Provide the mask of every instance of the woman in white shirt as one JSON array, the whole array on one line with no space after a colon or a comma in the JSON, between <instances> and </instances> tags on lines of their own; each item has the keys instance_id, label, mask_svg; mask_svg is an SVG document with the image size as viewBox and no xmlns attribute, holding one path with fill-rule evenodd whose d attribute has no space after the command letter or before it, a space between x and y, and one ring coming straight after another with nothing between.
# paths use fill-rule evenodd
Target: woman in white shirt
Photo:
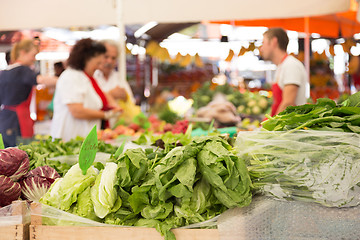
<instances>
[{"instance_id":1,"label":"woman in white shirt","mask_svg":"<svg viewBox=\"0 0 360 240\"><path fill-rule=\"evenodd\" d=\"M93 76L94 73L103 59L106 49L103 44L89 38L78 41L73 47L68 60L68 67L60 76L56 86L54 101L54 114L51 129L51 136L54 138L60 138L67 141L78 136L86 137L95 124L99 130L102 120L107 120L113 117L117 117L120 113L121 109L116 104L112 97L101 91Z\"/></svg>"}]
</instances>

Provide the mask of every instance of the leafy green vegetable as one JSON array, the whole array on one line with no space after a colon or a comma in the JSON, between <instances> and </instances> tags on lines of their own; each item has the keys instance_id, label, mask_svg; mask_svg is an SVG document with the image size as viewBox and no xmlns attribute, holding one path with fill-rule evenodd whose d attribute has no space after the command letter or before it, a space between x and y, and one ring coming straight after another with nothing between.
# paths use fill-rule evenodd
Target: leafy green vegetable
<instances>
[{"instance_id":1,"label":"leafy green vegetable","mask_svg":"<svg viewBox=\"0 0 360 240\"><path fill-rule=\"evenodd\" d=\"M84 138L78 137L67 142L64 142L59 139L53 139L49 137L38 141L34 141L27 145L19 145L18 148L25 151L28 154L30 162L30 170L37 168L35 167L43 166L47 165L55 169L60 175L60 176L64 176L71 166L69 164L54 160L51 160L51 158L67 155L75 155L79 154L83 139ZM98 152L102 152L114 154L117 148L118 147L106 143L102 141L98 141Z\"/></svg>"},{"instance_id":2,"label":"leafy green vegetable","mask_svg":"<svg viewBox=\"0 0 360 240\"><path fill-rule=\"evenodd\" d=\"M67 211L105 223L118 225L155 227L168 240L176 238L170 229L208 220L223 212L230 207L239 207L248 205L252 198L250 177L244 161L232 153L232 148L227 141L218 136L197 137L191 140L188 135L173 135L167 134L162 138L167 146L163 149L129 149L117 156L112 156L113 163L107 163L104 169L100 171L99 175L94 174L91 184L86 184L80 189L79 184L86 181L86 179L80 179L78 174L82 175L79 168L76 175L72 169L66 174L59 187L51 189L41 202L52 204ZM70 197L63 197L64 180L69 191L65 196L75 196L69 201ZM73 176L72 185L67 181L69 176ZM173 142L181 142L185 145L176 146ZM56 204L49 202L56 197ZM63 198L69 204L62 203ZM75 186L79 186L76 190L72 190ZM93 204L94 212L90 211ZM91 198L89 198L89 186ZM71 201L71 206L67 209Z\"/></svg>"},{"instance_id":3,"label":"leafy green vegetable","mask_svg":"<svg viewBox=\"0 0 360 240\"><path fill-rule=\"evenodd\" d=\"M0 134L0 149L4 149L5 148L4 145L2 134Z\"/></svg>"},{"instance_id":4,"label":"leafy green vegetable","mask_svg":"<svg viewBox=\"0 0 360 240\"><path fill-rule=\"evenodd\" d=\"M102 170L96 178L94 186L91 189L91 199L94 206L94 210L96 215L100 218L104 218L108 213L116 211L120 208L122 202L120 197L118 197L116 186L118 184L117 171L117 164L111 162L106 164L105 168Z\"/></svg>"},{"instance_id":5,"label":"leafy green vegetable","mask_svg":"<svg viewBox=\"0 0 360 240\"><path fill-rule=\"evenodd\" d=\"M70 210L72 204L76 202L79 194L80 194L89 186L94 182L97 174L94 168L89 168L86 174L87 175L83 175L80 168L78 164L76 164L70 168L70 169L61 181L57 181L53 184L49 190L40 200L40 202L66 211Z\"/></svg>"},{"instance_id":6,"label":"leafy green vegetable","mask_svg":"<svg viewBox=\"0 0 360 240\"><path fill-rule=\"evenodd\" d=\"M83 175L81 170L78 164L72 166L63 179L60 186L60 210L69 210L72 204L77 201L78 195L94 182L97 174L92 167L88 169L86 175Z\"/></svg>"},{"instance_id":7,"label":"leafy green vegetable","mask_svg":"<svg viewBox=\"0 0 360 240\"><path fill-rule=\"evenodd\" d=\"M186 145L177 147L172 145L171 150L162 158L162 151L145 150L128 150L117 160L119 168L118 173L123 196L123 203L129 201L130 205L124 205L114 214L109 222L122 225L132 223L137 226L153 226L164 235L166 239L174 239L173 233L169 229L204 221L214 217L224 211L229 207L242 206L247 206L251 202L250 180L245 163L236 163L243 161L230 152L231 148L227 141L217 136L195 138ZM145 173L134 183L133 176L140 172L141 166L145 167L146 161L148 164ZM165 135L161 138L169 144L177 139L179 135ZM216 182L213 181L212 176L221 173ZM143 160L139 161L130 160L131 156ZM123 190L129 191L128 195ZM212 159L208 160L209 155Z\"/></svg>"},{"instance_id":8,"label":"leafy green vegetable","mask_svg":"<svg viewBox=\"0 0 360 240\"><path fill-rule=\"evenodd\" d=\"M63 178L57 178L50 187L48 191L40 200L40 202L47 205L52 206L59 208L60 204L60 187L61 183L63 180Z\"/></svg>"},{"instance_id":9,"label":"leafy green vegetable","mask_svg":"<svg viewBox=\"0 0 360 240\"><path fill-rule=\"evenodd\" d=\"M95 221L99 221L99 219L95 213L93 202L91 199L91 188L89 185L83 192L78 195L77 201L73 209L73 213L79 216L87 218Z\"/></svg>"},{"instance_id":10,"label":"leafy green vegetable","mask_svg":"<svg viewBox=\"0 0 360 240\"><path fill-rule=\"evenodd\" d=\"M350 96L349 97L349 98L342 103L343 106L350 107L360 107L360 93L358 92Z\"/></svg>"},{"instance_id":11,"label":"leafy green vegetable","mask_svg":"<svg viewBox=\"0 0 360 240\"><path fill-rule=\"evenodd\" d=\"M124 152L116 161L118 164L118 171L117 173L119 181L119 186L125 189L129 189L128 188L138 184L144 177L147 172L148 168L148 161L144 151L140 148L136 149L129 149Z\"/></svg>"},{"instance_id":12,"label":"leafy green vegetable","mask_svg":"<svg viewBox=\"0 0 360 240\"><path fill-rule=\"evenodd\" d=\"M339 105L336 104L333 100L322 98L317 100L316 104L307 104L299 106L293 106L287 107L284 111L273 117L267 116L268 118L266 121L262 122L263 129L271 131L292 131L304 129L323 130L329 130L360 133L360 106L360 94L359 92L350 96L348 100Z\"/></svg>"},{"instance_id":13,"label":"leafy green vegetable","mask_svg":"<svg viewBox=\"0 0 360 240\"><path fill-rule=\"evenodd\" d=\"M160 120L162 120L168 123L175 124L176 121L180 119L180 118L175 112L171 111L168 105L169 104L166 104L163 109L161 109L158 115Z\"/></svg>"},{"instance_id":14,"label":"leafy green vegetable","mask_svg":"<svg viewBox=\"0 0 360 240\"><path fill-rule=\"evenodd\" d=\"M139 126L144 129L148 129L150 127L150 123L148 119L144 113L140 112L137 116L134 117L133 122L134 123L138 125Z\"/></svg>"},{"instance_id":15,"label":"leafy green vegetable","mask_svg":"<svg viewBox=\"0 0 360 240\"><path fill-rule=\"evenodd\" d=\"M211 87L211 82L209 81L203 84L197 91L192 94L192 98L194 101L193 106L196 110L207 105L213 98L217 93L221 93L227 96L227 100L234 104L237 108L240 105L244 105L246 104L245 95L239 92L239 90L226 83L227 84L216 86L213 90Z\"/></svg>"}]
</instances>

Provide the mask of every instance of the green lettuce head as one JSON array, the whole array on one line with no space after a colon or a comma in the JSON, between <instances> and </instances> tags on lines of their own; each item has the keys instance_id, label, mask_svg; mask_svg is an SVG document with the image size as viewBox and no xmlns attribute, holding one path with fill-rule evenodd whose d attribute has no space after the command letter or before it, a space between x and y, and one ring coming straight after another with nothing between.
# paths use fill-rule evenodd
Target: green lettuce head
<instances>
[{"instance_id":1,"label":"green lettuce head","mask_svg":"<svg viewBox=\"0 0 360 240\"><path fill-rule=\"evenodd\" d=\"M120 198L117 193L117 185L118 181L117 172L117 164L111 162L107 163L105 167L96 178L95 185L91 189L91 199L93 203L96 216L100 218L104 218L108 213L117 211L121 206L122 202Z\"/></svg>"}]
</instances>

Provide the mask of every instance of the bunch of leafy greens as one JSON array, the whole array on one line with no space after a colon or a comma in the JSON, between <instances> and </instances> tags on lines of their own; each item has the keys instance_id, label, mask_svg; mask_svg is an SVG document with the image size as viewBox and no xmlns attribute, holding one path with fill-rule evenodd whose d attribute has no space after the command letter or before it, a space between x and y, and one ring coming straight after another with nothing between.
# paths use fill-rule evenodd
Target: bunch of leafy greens
<instances>
[{"instance_id":1,"label":"bunch of leafy greens","mask_svg":"<svg viewBox=\"0 0 360 240\"><path fill-rule=\"evenodd\" d=\"M232 148L225 140L218 136L209 136L196 138L186 145L174 147L167 153L162 149L129 149L120 154L116 154L112 156L114 163L107 164L98 176L93 176L89 169L86 177L81 175L79 169L70 170L63 179L55 182L59 187L52 186L48 193L40 201L81 216L86 216L104 223L121 225L155 227L167 239L176 239L170 229L204 221L212 218L229 208L246 206L250 204L252 198L250 177L246 167L245 162L232 153ZM81 203L79 201L81 193L92 196ZM73 181L66 182L71 177ZM67 193L66 197L61 195ZM54 198L59 200L53 202Z\"/></svg>"},{"instance_id":2,"label":"bunch of leafy greens","mask_svg":"<svg viewBox=\"0 0 360 240\"><path fill-rule=\"evenodd\" d=\"M169 229L204 221L214 217L229 208L248 205L251 201L250 180L245 163L231 152L231 146L224 140L217 136L196 138L188 144L184 146L175 147L162 158L156 156L151 159L146 157L153 153L144 151L140 149L128 150L117 159L118 166L119 190L123 203L119 210L105 217L105 222L113 224L154 227L164 235L166 239L174 239L174 235Z\"/></svg>"},{"instance_id":3,"label":"bunch of leafy greens","mask_svg":"<svg viewBox=\"0 0 360 240\"><path fill-rule=\"evenodd\" d=\"M355 133L328 131L303 130L294 132L269 131L245 132L238 136L235 146L241 158L247 162L249 171L255 192L259 192L279 199L309 201L319 203L326 206L333 207L343 207L356 206L360 204L360 144L360 136Z\"/></svg>"},{"instance_id":4,"label":"bunch of leafy greens","mask_svg":"<svg viewBox=\"0 0 360 240\"><path fill-rule=\"evenodd\" d=\"M235 88L228 84L227 83L223 85L219 85L213 88L212 89L211 82L212 81L208 81L203 84L197 91L192 94L192 98L194 101L193 106L196 110L207 105L213 98L217 93L221 93L225 95L226 95L227 100L234 104L237 108L240 104L241 105L247 104L244 98L244 95L238 91L239 90Z\"/></svg>"},{"instance_id":5,"label":"bunch of leafy greens","mask_svg":"<svg viewBox=\"0 0 360 240\"><path fill-rule=\"evenodd\" d=\"M320 99L314 104L307 104L299 106L293 106L287 107L284 111L273 117L267 116L268 120L264 121L262 124L263 129L271 131L282 131L306 129L336 131L360 133L360 91L351 96L341 104L337 105L333 100L324 98Z\"/></svg>"},{"instance_id":6,"label":"bunch of leafy greens","mask_svg":"<svg viewBox=\"0 0 360 240\"><path fill-rule=\"evenodd\" d=\"M64 176L66 172L70 169L71 165L67 163L62 162L55 160L51 160L51 158L67 155L74 155L79 154L82 143L84 139L80 137L78 137L67 142L62 141L59 139L54 139L54 140L50 137L38 141L34 141L27 145L19 145L19 149L24 150L28 154L30 162L30 170L34 169L40 166L49 166L55 169L60 175L60 176ZM98 141L98 152L113 153L116 151L116 147L106 143L102 141Z\"/></svg>"},{"instance_id":7,"label":"bunch of leafy greens","mask_svg":"<svg viewBox=\"0 0 360 240\"><path fill-rule=\"evenodd\" d=\"M159 111L158 116L159 114L159 119L164 121L168 123L175 124L176 121L181 119L180 118L175 112L174 112L170 109L168 104L164 104L163 108Z\"/></svg>"},{"instance_id":8,"label":"bunch of leafy greens","mask_svg":"<svg viewBox=\"0 0 360 240\"><path fill-rule=\"evenodd\" d=\"M182 146L186 145L190 143L192 139L191 135L192 129L192 125L190 124L185 134L181 133L177 133L167 132L163 134L159 135L154 135L150 133L144 133L140 135L138 139L133 141L135 143L139 145L150 145L158 147L162 149L164 149L165 153L169 152L169 151L178 146Z\"/></svg>"}]
</instances>

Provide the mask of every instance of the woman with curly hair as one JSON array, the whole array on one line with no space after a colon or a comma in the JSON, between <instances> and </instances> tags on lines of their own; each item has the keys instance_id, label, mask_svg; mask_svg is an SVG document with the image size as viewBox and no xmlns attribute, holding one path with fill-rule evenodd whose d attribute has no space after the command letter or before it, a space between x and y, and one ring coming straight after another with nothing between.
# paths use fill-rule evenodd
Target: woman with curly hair
<instances>
[{"instance_id":1,"label":"woman with curly hair","mask_svg":"<svg viewBox=\"0 0 360 240\"><path fill-rule=\"evenodd\" d=\"M101 90L93 77L95 71L103 60L106 49L103 44L89 38L78 41L71 50L68 60L68 67L61 75L57 83L54 99L54 112L51 129L51 134L53 138L60 138L67 141L78 136L85 137L95 125L100 128L102 120L108 120L119 115L121 110L116 104L113 98Z\"/></svg>"}]
</instances>

